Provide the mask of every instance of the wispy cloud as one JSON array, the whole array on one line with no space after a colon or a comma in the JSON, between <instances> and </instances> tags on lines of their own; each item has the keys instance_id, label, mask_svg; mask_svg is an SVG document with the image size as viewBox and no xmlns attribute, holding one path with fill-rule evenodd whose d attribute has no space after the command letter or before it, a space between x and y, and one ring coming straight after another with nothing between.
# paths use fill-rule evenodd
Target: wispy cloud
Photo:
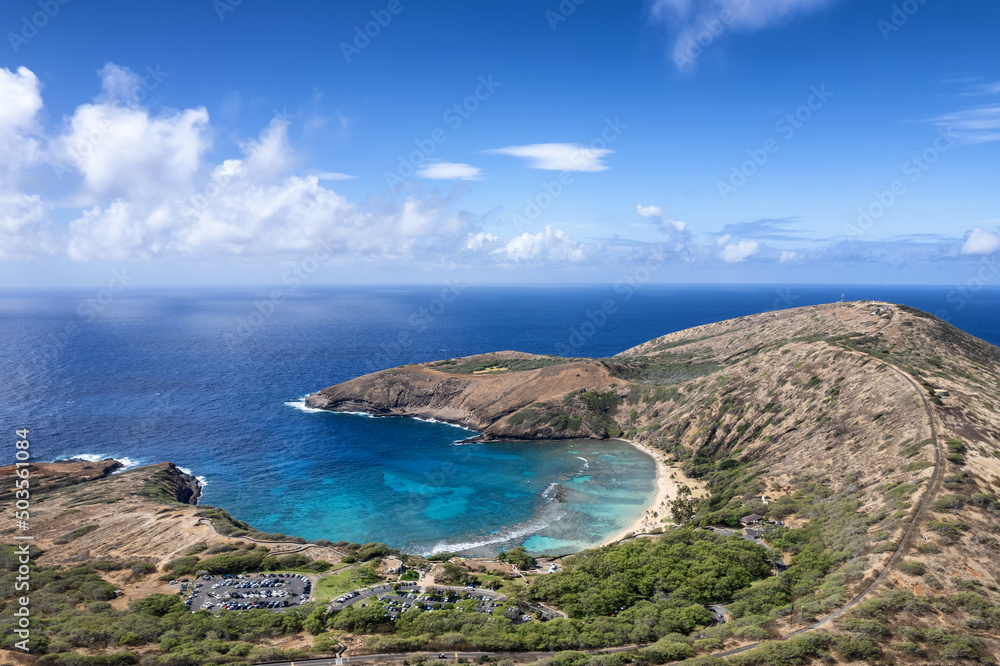
<instances>
[{"instance_id":1,"label":"wispy cloud","mask_svg":"<svg viewBox=\"0 0 1000 666\"><path fill-rule=\"evenodd\" d=\"M992 142L1000 140L1000 105L983 105L943 115L934 119L934 124L940 127L947 128L957 135L961 142L973 144Z\"/></svg>"},{"instance_id":2,"label":"wispy cloud","mask_svg":"<svg viewBox=\"0 0 1000 666\"><path fill-rule=\"evenodd\" d=\"M724 235L761 240L782 241L791 241L808 240L805 230L793 226L798 222L795 218L777 219L771 219L766 218L753 221L726 224L719 233Z\"/></svg>"},{"instance_id":3,"label":"wispy cloud","mask_svg":"<svg viewBox=\"0 0 1000 666\"><path fill-rule=\"evenodd\" d=\"M356 176L344 173L320 171L314 171L309 174L321 181L338 181L351 180L356 178Z\"/></svg>"},{"instance_id":4,"label":"wispy cloud","mask_svg":"<svg viewBox=\"0 0 1000 666\"><path fill-rule=\"evenodd\" d=\"M678 69L691 68L702 50L726 33L749 32L764 29L833 4L839 0L654 0L650 6L650 15L653 20L666 25L672 40L672 58Z\"/></svg>"},{"instance_id":5,"label":"wispy cloud","mask_svg":"<svg viewBox=\"0 0 1000 666\"><path fill-rule=\"evenodd\" d=\"M574 143L546 143L506 147L483 152L518 157L528 160L530 168L547 170L585 172L597 172L606 170L610 168L602 162L603 158L614 151L607 149L597 149Z\"/></svg>"},{"instance_id":6,"label":"wispy cloud","mask_svg":"<svg viewBox=\"0 0 1000 666\"><path fill-rule=\"evenodd\" d=\"M481 169L464 163L437 162L432 162L421 167L416 173L420 177L430 179L453 180L481 180Z\"/></svg>"},{"instance_id":7,"label":"wispy cloud","mask_svg":"<svg viewBox=\"0 0 1000 666\"><path fill-rule=\"evenodd\" d=\"M960 142L968 144L976 144L1000 141L1000 104L996 100L938 116L930 120L937 126L947 129L956 136ZM995 97L1000 95L1000 82L984 84L976 84L966 91L962 96L990 96Z\"/></svg>"}]
</instances>

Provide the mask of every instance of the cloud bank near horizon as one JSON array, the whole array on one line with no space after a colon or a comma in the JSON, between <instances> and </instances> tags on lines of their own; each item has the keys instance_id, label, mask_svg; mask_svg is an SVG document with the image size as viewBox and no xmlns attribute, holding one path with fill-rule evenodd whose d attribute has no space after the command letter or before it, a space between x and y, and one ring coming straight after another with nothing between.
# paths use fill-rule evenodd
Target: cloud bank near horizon
<instances>
[{"instance_id":1,"label":"cloud bank near horizon","mask_svg":"<svg viewBox=\"0 0 1000 666\"><path fill-rule=\"evenodd\" d=\"M217 263L267 257L296 257L324 248L335 261L395 264L402 261L433 266L516 266L563 267L637 263L653 245L675 264L727 265L752 263L795 264L820 261L957 260L1000 252L1000 236L982 223L957 238L852 242L836 239L810 243L792 220L736 221L715 232L670 217L659 203L637 204L634 211L644 226L663 235L662 240L630 241L618 237L581 239L554 224L544 223L506 235L485 217L461 210L452 196L410 194L399 200L373 196L356 203L332 188L353 175L303 170L305 160L289 140L289 121L278 115L255 136L237 141L238 156L216 162L210 159L218 134L205 107L153 110L135 100L139 76L110 62L99 71L100 92L54 127L45 127L42 82L28 69L0 69L0 175L0 260L52 257L84 262L182 260ZM612 151L556 143L523 145L485 151L521 158L533 169L600 173L610 168L602 161ZM482 171L473 165L440 161L425 164L417 176L437 180L477 181Z\"/></svg>"}]
</instances>

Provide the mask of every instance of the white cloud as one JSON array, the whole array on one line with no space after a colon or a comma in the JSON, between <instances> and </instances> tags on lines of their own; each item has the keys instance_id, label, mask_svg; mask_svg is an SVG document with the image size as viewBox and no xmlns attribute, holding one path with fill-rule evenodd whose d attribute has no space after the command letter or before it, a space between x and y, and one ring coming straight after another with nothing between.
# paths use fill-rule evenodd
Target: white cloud
<instances>
[{"instance_id":1,"label":"white cloud","mask_svg":"<svg viewBox=\"0 0 1000 666\"><path fill-rule=\"evenodd\" d=\"M666 25L673 39L672 58L679 70L692 67L700 54L722 35L728 32L750 32L763 29L800 15L815 11L832 4L838 0L654 0L651 5L650 14L653 20Z\"/></svg>"},{"instance_id":2,"label":"white cloud","mask_svg":"<svg viewBox=\"0 0 1000 666\"><path fill-rule=\"evenodd\" d=\"M780 254L779 261L781 263L792 263L798 261L800 258L797 252L793 251L786 250L782 250Z\"/></svg>"},{"instance_id":3,"label":"white cloud","mask_svg":"<svg viewBox=\"0 0 1000 666\"><path fill-rule=\"evenodd\" d=\"M976 227L967 233L966 239L961 249L961 254L972 255L988 255L1000 250L1000 235L991 232L978 227Z\"/></svg>"},{"instance_id":4,"label":"white cloud","mask_svg":"<svg viewBox=\"0 0 1000 666\"><path fill-rule=\"evenodd\" d=\"M25 168L40 162L42 157L38 116L43 107L40 82L31 71L21 66L16 72L0 67L0 260L27 259L41 253L51 252L52 248L47 229L49 207L39 196L22 193L19 189Z\"/></svg>"},{"instance_id":5,"label":"white cloud","mask_svg":"<svg viewBox=\"0 0 1000 666\"><path fill-rule=\"evenodd\" d=\"M54 251L46 226L49 207L37 195L0 191L0 260L15 260L28 259L38 254Z\"/></svg>"},{"instance_id":6,"label":"white cloud","mask_svg":"<svg viewBox=\"0 0 1000 666\"><path fill-rule=\"evenodd\" d=\"M455 180L481 180L481 169L468 164L444 162L431 162L421 167L417 172L418 177L430 179Z\"/></svg>"},{"instance_id":7,"label":"white cloud","mask_svg":"<svg viewBox=\"0 0 1000 666\"><path fill-rule=\"evenodd\" d=\"M721 246L727 244L731 240L732 236L728 234L726 234L718 238L715 242L717 246Z\"/></svg>"},{"instance_id":8,"label":"white cloud","mask_svg":"<svg viewBox=\"0 0 1000 666\"><path fill-rule=\"evenodd\" d=\"M244 159L230 159L214 167L196 194L179 191L153 200L118 197L105 205L92 207L71 223L68 250L70 258L80 261L200 257L283 255L329 248L329 253L354 259L411 257L425 253L446 255L453 245L460 245L472 224L469 219L448 209L446 201L408 199L402 205L364 208L322 185L318 176L275 176L272 161L287 164L295 160L287 141L287 123L277 119L256 138L241 143Z\"/></svg>"},{"instance_id":9,"label":"white cloud","mask_svg":"<svg viewBox=\"0 0 1000 666\"><path fill-rule=\"evenodd\" d=\"M587 253L584 245L574 240L565 232L547 225L543 231L533 234L526 232L495 248L491 253L496 257L505 261L533 263L580 263L586 259Z\"/></svg>"},{"instance_id":10,"label":"white cloud","mask_svg":"<svg viewBox=\"0 0 1000 666\"><path fill-rule=\"evenodd\" d=\"M23 129L34 124L37 112L42 108L43 104L40 92L40 84L34 73L24 67L20 67L16 73L4 68L0 68L0 131L6 132L13 129Z\"/></svg>"},{"instance_id":11,"label":"white cloud","mask_svg":"<svg viewBox=\"0 0 1000 666\"><path fill-rule=\"evenodd\" d=\"M15 72L0 67L0 157L0 173L6 173L7 179L15 179L23 166L36 161L40 158L39 142L37 138L38 127L37 116L43 105L41 94L41 86L36 76L26 68L22 67Z\"/></svg>"},{"instance_id":12,"label":"white cloud","mask_svg":"<svg viewBox=\"0 0 1000 666\"><path fill-rule=\"evenodd\" d=\"M465 244L465 249L474 251L487 250L495 250L504 244L503 239L500 237L488 232L478 232L473 234L469 234Z\"/></svg>"},{"instance_id":13,"label":"white cloud","mask_svg":"<svg viewBox=\"0 0 1000 666\"><path fill-rule=\"evenodd\" d=\"M128 68L119 66L109 61L98 73L102 80L103 97L99 101L111 103L120 103L129 105L137 103L138 91L142 90L142 78Z\"/></svg>"},{"instance_id":14,"label":"white cloud","mask_svg":"<svg viewBox=\"0 0 1000 666\"><path fill-rule=\"evenodd\" d=\"M659 230L669 235L677 241L686 242L690 240L690 234L686 233L687 229L687 225L684 221L670 219L663 211L660 206L643 206L639 204L636 209L637 213L644 218L657 221Z\"/></svg>"},{"instance_id":15,"label":"white cloud","mask_svg":"<svg viewBox=\"0 0 1000 666\"><path fill-rule=\"evenodd\" d=\"M81 105L70 118L66 132L51 143L52 154L59 163L71 165L80 171L87 189L93 194L115 194L133 198L157 198L169 193L190 191L204 155L211 145L208 112L202 108L167 113L153 118L146 108L125 106L114 100ZM106 90L115 91L128 84L129 72L122 68L102 69Z\"/></svg>"},{"instance_id":16,"label":"white cloud","mask_svg":"<svg viewBox=\"0 0 1000 666\"><path fill-rule=\"evenodd\" d=\"M258 137L240 142L240 147L246 156L244 161L248 175L260 182L272 182L289 172L294 166L297 160L288 140L289 121L279 116L272 119L268 127L262 131Z\"/></svg>"},{"instance_id":17,"label":"white cloud","mask_svg":"<svg viewBox=\"0 0 1000 666\"><path fill-rule=\"evenodd\" d=\"M955 134L963 143L974 144L1000 141L1000 105L986 105L963 110L943 115L934 119L934 124Z\"/></svg>"},{"instance_id":18,"label":"white cloud","mask_svg":"<svg viewBox=\"0 0 1000 666\"><path fill-rule=\"evenodd\" d=\"M321 181L337 181L352 180L356 178L356 176L348 174L336 172L314 171L307 174L314 176Z\"/></svg>"},{"instance_id":19,"label":"white cloud","mask_svg":"<svg viewBox=\"0 0 1000 666\"><path fill-rule=\"evenodd\" d=\"M580 144L568 143L550 143L519 146L513 146L485 151L489 153L506 155L523 158L529 161L529 167L537 169L563 171L586 172L598 172L610 169L601 161L605 156L615 152L609 149L595 149Z\"/></svg>"},{"instance_id":20,"label":"white cloud","mask_svg":"<svg viewBox=\"0 0 1000 666\"><path fill-rule=\"evenodd\" d=\"M721 259L727 263L739 263L756 254L759 250L759 243L756 241L739 241L738 243L726 245L723 249L720 254Z\"/></svg>"}]
</instances>

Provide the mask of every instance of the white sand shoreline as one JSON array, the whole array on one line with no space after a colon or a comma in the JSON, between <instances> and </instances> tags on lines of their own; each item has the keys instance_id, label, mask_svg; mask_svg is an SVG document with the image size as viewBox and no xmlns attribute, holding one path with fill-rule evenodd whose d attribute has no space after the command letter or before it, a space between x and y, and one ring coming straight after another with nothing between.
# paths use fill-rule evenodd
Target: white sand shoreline
<instances>
[{"instance_id":1,"label":"white sand shoreline","mask_svg":"<svg viewBox=\"0 0 1000 666\"><path fill-rule=\"evenodd\" d=\"M670 516L669 502L677 498L681 483L675 478L670 477L679 473L679 469L668 465L664 452L641 443L624 439L619 439L650 455L654 459L656 466L656 491L651 504L644 509L643 514L629 525L605 539L600 545L606 545L617 542L632 535L647 533L655 528L664 526L663 519ZM687 484L694 490L693 484ZM654 517L653 513L659 514Z\"/></svg>"}]
</instances>

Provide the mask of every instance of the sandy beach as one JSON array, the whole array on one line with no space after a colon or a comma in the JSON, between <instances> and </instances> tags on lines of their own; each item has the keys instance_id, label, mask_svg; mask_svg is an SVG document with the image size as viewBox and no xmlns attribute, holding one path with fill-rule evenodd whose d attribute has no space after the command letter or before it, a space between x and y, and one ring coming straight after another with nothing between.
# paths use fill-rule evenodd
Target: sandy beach
<instances>
[{"instance_id":1,"label":"sandy beach","mask_svg":"<svg viewBox=\"0 0 1000 666\"><path fill-rule=\"evenodd\" d=\"M622 439L630 444L651 456L656 463L656 491L653 500L640 517L626 527L607 538L601 545L613 543L631 535L646 533L658 527L664 527L663 519L670 517L669 502L676 499L681 482L689 486L696 497L700 495L700 489L695 482L684 476L679 467L668 464L665 453L644 444Z\"/></svg>"}]
</instances>

